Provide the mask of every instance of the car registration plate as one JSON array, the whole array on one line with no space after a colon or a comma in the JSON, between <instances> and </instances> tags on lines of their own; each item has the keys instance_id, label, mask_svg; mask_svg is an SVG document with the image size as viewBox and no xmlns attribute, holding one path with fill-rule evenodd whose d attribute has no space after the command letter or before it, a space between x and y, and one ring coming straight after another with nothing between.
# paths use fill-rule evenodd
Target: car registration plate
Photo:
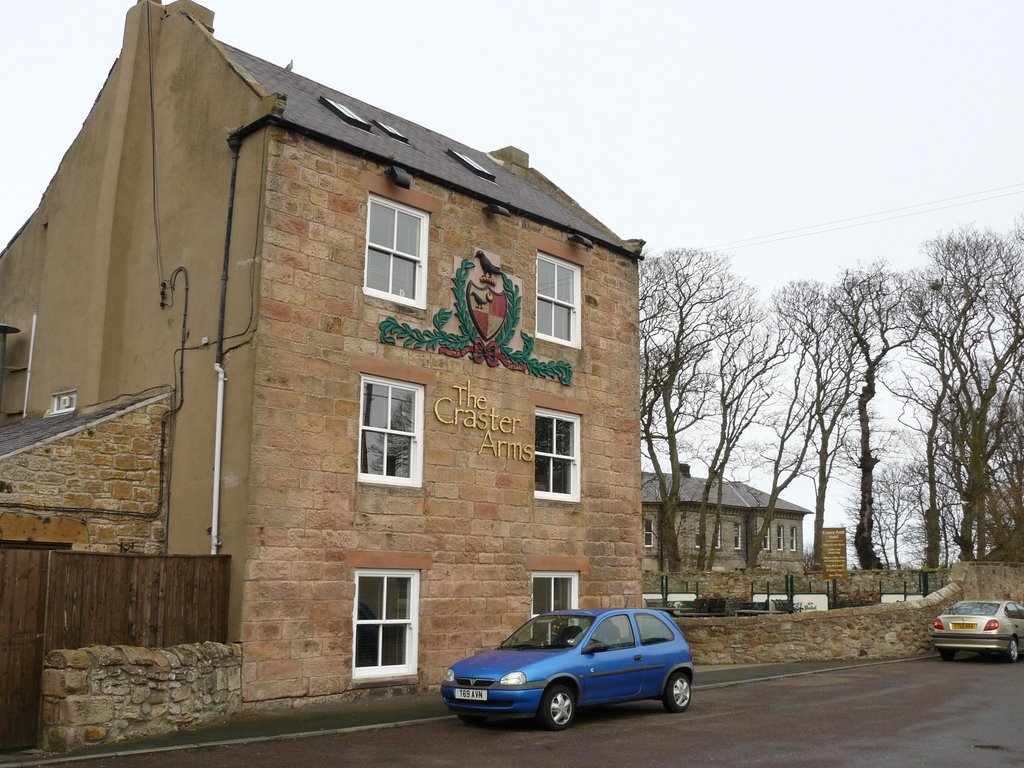
<instances>
[{"instance_id":1,"label":"car registration plate","mask_svg":"<svg viewBox=\"0 0 1024 768\"><path fill-rule=\"evenodd\" d=\"M487 691L480 689L465 689L457 688L454 693L456 699L466 700L487 701Z\"/></svg>"},{"instance_id":2,"label":"car registration plate","mask_svg":"<svg viewBox=\"0 0 1024 768\"><path fill-rule=\"evenodd\" d=\"M955 630L970 630L976 628L976 623L952 623L951 628Z\"/></svg>"}]
</instances>

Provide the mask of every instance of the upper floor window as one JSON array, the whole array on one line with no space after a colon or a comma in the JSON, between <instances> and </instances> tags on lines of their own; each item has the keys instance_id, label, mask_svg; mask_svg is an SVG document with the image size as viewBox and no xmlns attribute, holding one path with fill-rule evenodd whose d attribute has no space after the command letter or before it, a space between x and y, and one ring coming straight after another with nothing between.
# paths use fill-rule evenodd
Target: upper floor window
<instances>
[{"instance_id":1,"label":"upper floor window","mask_svg":"<svg viewBox=\"0 0 1024 768\"><path fill-rule=\"evenodd\" d=\"M649 519L644 521L644 548L652 548L655 542L654 525L654 521Z\"/></svg>"},{"instance_id":2,"label":"upper floor window","mask_svg":"<svg viewBox=\"0 0 1024 768\"><path fill-rule=\"evenodd\" d=\"M733 528L733 546L735 550L740 550L742 546L742 526L738 523L734 523Z\"/></svg>"},{"instance_id":3,"label":"upper floor window","mask_svg":"<svg viewBox=\"0 0 1024 768\"><path fill-rule=\"evenodd\" d=\"M425 294L429 214L396 203L371 196L369 202L364 288L367 293L421 308L426 306Z\"/></svg>"},{"instance_id":4,"label":"upper floor window","mask_svg":"<svg viewBox=\"0 0 1024 768\"><path fill-rule=\"evenodd\" d=\"M577 347L580 347L580 336L581 272L580 267L544 254L537 254L537 325L536 332L538 337Z\"/></svg>"},{"instance_id":5,"label":"upper floor window","mask_svg":"<svg viewBox=\"0 0 1024 768\"><path fill-rule=\"evenodd\" d=\"M776 549L780 551L784 551L784 546L785 542L784 537L784 526L778 525L776 532Z\"/></svg>"},{"instance_id":6,"label":"upper floor window","mask_svg":"<svg viewBox=\"0 0 1024 768\"><path fill-rule=\"evenodd\" d=\"M765 534L762 546L764 550L771 551L771 536L770 525Z\"/></svg>"},{"instance_id":7,"label":"upper floor window","mask_svg":"<svg viewBox=\"0 0 1024 768\"><path fill-rule=\"evenodd\" d=\"M790 528L790 551L794 552L797 551L798 537L798 530L795 526Z\"/></svg>"},{"instance_id":8,"label":"upper floor window","mask_svg":"<svg viewBox=\"0 0 1024 768\"><path fill-rule=\"evenodd\" d=\"M580 496L580 421L579 416L538 409L535 418L535 497L578 502Z\"/></svg>"},{"instance_id":9,"label":"upper floor window","mask_svg":"<svg viewBox=\"0 0 1024 768\"><path fill-rule=\"evenodd\" d=\"M422 409L423 389L417 385L390 381L373 377L364 377L362 381L359 463L359 480L363 481L418 486L420 482L422 459Z\"/></svg>"}]
</instances>

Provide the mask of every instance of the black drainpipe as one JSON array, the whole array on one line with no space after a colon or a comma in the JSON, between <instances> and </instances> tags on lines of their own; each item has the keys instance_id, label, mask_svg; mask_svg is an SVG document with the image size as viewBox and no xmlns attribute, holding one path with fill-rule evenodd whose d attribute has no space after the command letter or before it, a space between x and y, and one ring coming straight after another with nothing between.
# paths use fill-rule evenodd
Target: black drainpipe
<instances>
[{"instance_id":1,"label":"black drainpipe","mask_svg":"<svg viewBox=\"0 0 1024 768\"><path fill-rule=\"evenodd\" d=\"M226 309L226 298L230 259L230 252L237 173L241 142L241 138L233 134L227 140L232 153L232 164L226 227L225 244L223 258L218 324L216 358L215 362L222 365L224 341L224 333Z\"/></svg>"}]
</instances>

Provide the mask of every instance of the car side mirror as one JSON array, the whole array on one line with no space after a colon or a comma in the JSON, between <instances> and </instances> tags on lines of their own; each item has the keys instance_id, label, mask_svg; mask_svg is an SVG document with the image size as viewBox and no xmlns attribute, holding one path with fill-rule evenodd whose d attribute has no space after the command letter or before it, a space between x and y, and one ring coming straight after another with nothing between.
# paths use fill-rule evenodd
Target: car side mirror
<instances>
[{"instance_id":1,"label":"car side mirror","mask_svg":"<svg viewBox=\"0 0 1024 768\"><path fill-rule=\"evenodd\" d=\"M591 639L583 648L581 653L586 654L590 654L602 652L608 650L608 646L604 643L598 640Z\"/></svg>"}]
</instances>

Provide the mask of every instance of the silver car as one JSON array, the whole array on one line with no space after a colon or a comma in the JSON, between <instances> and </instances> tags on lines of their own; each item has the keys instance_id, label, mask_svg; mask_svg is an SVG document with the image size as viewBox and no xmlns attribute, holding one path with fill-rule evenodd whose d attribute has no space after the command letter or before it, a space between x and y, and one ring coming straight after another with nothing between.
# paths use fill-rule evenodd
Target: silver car
<instances>
[{"instance_id":1,"label":"silver car","mask_svg":"<svg viewBox=\"0 0 1024 768\"><path fill-rule=\"evenodd\" d=\"M942 659L946 661L953 660L957 651L972 651L982 653L999 653L1006 662L1013 663L1018 659L1020 638L1024 635L1024 605L1011 601L989 600L970 600L955 603L934 621L932 633L932 640Z\"/></svg>"}]
</instances>

